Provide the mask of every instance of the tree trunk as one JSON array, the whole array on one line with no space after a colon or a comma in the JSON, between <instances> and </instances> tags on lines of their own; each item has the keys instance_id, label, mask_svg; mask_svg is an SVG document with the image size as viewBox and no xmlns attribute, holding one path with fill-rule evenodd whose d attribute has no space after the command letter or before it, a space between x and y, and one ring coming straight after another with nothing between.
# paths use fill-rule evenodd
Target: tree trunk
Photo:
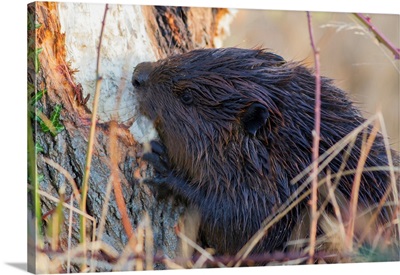
<instances>
[{"instance_id":1,"label":"tree trunk","mask_svg":"<svg viewBox=\"0 0 400 275\"><path fill-rule=\"evenodd\" d=\"M121 188L129 222L134 230L134 235L141 239L137 229L147 212L150 219L155 249L172 258L177 253L178 239L174 230L179 218L186 208L183 204L172 200L156 201L149 187L139 184L138 177L151 175L151 171L140 159L142 148L141 143L155 135L148 122L135 113L135 98L130 80L134 68L139 62L157 60L171 54L184 52L197 48L217 47L226 33L232 13L225 9L111 5L108 9L105 21L100 57L101 67L99 73L102 79L88 189L86 211L95 220L96 228L89 219L87 223L87 241L92 241L92 233L99 234L101 219L106 203L107 186L111 183L112 189L106 216L104 230L100 240L115 250L118 259L122 252L127 249L129 228L122 220L125 213L118 202L118 193L115 183ZM41 194L40 199L45 239L43 248L37 247L36 262L29 260L30 271L44 273L68 271L69 267L66 260L60 260L63 253L68 250L69 216L70 210L64 207L62 211L64 218L57 245L54 244L54 224L52 234L48 231L54 219L57 203L51 200L48 195L62 200L69 205L73 191L69 174L80 189L85 171L96 79L96 62L98 54L98 46L105 5L69 3L38 2L28 6L28 11L40 25L33 31L28 29L28 39L34 37L39 66L37 71L34 60L28 60L28 81L34 85L32 95L45 90L43 97L36 103L36 115L32 115L32 121L35 145L43 148L37 153L37 171L40 180L38 188L48 196ZM111 271L114 265L108 265L112 253L102 249L101 257L97 255L96 271ZM80 229L79 214L73 210L71 248L78 247ZM55 114L61 105L59 124L54 126ZM78 271L81 262L72 260L72 271ZM46 118L53 122L54 129L45 130ZM75 208L80 208L75 196L72 201ZM116 173L112 173L114 165L118 168ZM28 202L33 207L34 198ZM50 263L44 264L43 257ZM61 194L65 187L65 195ZM156 264L155 268L163 267ZM132 268L126 266L121 269Z\"/></svg>"}]
</instances>

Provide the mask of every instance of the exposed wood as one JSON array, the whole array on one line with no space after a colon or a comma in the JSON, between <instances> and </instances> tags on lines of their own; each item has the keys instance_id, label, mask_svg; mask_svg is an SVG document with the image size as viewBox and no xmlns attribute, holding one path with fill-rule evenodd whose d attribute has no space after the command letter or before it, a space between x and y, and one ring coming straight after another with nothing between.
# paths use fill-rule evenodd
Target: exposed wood
<instances>
[{"instance_id":1,"label":"exposed wood","mask_svg":"<svg viewBox=\"0 0 400 275\"><path fill-rule=\"evenodd\" d=\"M147 166L139 162L142 148L138 141L142 127L148 127L135 113L135 100L130 82L130 76L136 64L147 59L152 60L197 48L218 46L219 41L228 30L220 24L229 22L231 15L226 9L162 7L146 6L141 7L115 5L110 7L110 13L107 19L104 40L104 56L101 74L104 78L101 99L101 110L96 130L95 148L92 160L87 206L88 213L99 223L103 208L107 185L111 174L110 145L110 123L113 119L117 120L116 143L113 148L117 148L118 152L114 160L118 165L122 191L131 224L135 230L146 212L151 218L155 248L173 258L178 248L178 240L174 230L180 216L185 210L185 206L172 200L156 201L148 187L139 185L134 175L149 175L150 171ZM93 26L101 24L101 17L98 21L98 10L104 11L104 5L66 3L38 2L35 7L37 22L41 24L36 33L36 46L43 49L39 56L40 64L39 74L35 76L32 69L28 70L28 78L36 81L36 90L48 90L38 104L48 118L55 106L61 104L61 122L65 129L55 136L41 131L40 127L35 127L35 142L41 145L44 151L38 155L38 173L44 177L39 186L41 190L55 197L59 196L59 190L62 185L66 185L66 202L72 194L73 190L65 176L45 161L44 156L60 166L70 174L79 187L82 183L90 124L91 96L94 92L93 85L95 74L90 58L97 55L95 47L99 34ZM128 242L121 219L113 192L112 192L102 240L121 253ZM60 248L65 251L68 245L68 230L69 210L65 209L65 221L61 233ZM72 218L72 247L79 244L79 217L75 214ZM41 199L43 215L53 210L57 205L43 197ZM91 18L90 22L80 23L71 15L82 16L84 12L86 19ZM115 51L118 43L125 43L125 48ZM88 221L88 236L91 236L92 222ZM74 207L80 207L75 200ZM78 28L73 24L81 24ZM88 29L80 29L86 25ZM76 32L71 36L73 28Z\"/></svg>"}]
</instances>

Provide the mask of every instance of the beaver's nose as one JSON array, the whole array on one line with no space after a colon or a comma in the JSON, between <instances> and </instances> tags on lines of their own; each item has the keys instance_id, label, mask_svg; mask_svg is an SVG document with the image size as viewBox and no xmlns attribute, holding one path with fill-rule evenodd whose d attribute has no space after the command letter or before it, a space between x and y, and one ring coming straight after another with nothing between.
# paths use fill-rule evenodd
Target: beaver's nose
<instances>
[{"instance_id":1,"label":"beaver's nose","mask_svg":"<svg viewBox=\"0 0 400 275\"><path fill-rule=\"evenodd\" d=\"M137 65L133 73L132 79L132 83L135 88L138 88L143 86L144 84L148 79L150 74L154 67L154 62L142 62Z\"/></svg>"}]
</instances>

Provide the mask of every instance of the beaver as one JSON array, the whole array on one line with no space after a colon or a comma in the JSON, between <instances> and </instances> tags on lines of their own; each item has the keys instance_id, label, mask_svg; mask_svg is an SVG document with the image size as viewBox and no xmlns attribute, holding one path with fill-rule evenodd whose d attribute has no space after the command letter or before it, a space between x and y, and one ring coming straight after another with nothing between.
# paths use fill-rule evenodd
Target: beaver
<instances>
[{"instance_id":1,"label":"beaver","mask_svg":"<svg viewBox=\"0 0 400 275\"><path fill-rule=\"evenodd\" d=\"M151 142L152 150L142 157L152 165L156 173L155 177L144 181L148 184L156 185L163 194L169 193L182 198L188 203L197 207L201 216L199 239L205 246L214 248L217 254L235 255L259 228L268 216L276 214L277 209L291 196L306 179L294 183L290 181L312 163L312 133L314 126L315 77L312 71L298 62L288 61L276 54L264 49L219 48L221 49L200 49L168 57L156 62L144 62L137 65L134 70L132 80L140 112L152 121L159 135L159 140ZM319 153L322 154L357 127L366 121L344 91L335 86L330 78L321 77L321 131ZM305 199L275 224L254 248L252 253L260 253L285 250L297 223L302 221L302 213L310 207ZM360 209L365 209L380 202L390 185L390 175L387 169L375 171L363 171L358 198ZM329 170L332 175L338 172L345 161L345 170L356 169L363 142L363 135L359 133L351 149L347 147L347 152L351 152L347 160L345 151L333 158L320 174L323 178ZM378 132L364 167L376 167L389 166L383 136ZM337 191L349 200L355 174L341 176ZM379 213L381 224L393 219L391 209L383 207ZM330 203L325 210L333 213ZM372 131L370 126L365 129L367 134Z\"/></svg>"}]
</instances>

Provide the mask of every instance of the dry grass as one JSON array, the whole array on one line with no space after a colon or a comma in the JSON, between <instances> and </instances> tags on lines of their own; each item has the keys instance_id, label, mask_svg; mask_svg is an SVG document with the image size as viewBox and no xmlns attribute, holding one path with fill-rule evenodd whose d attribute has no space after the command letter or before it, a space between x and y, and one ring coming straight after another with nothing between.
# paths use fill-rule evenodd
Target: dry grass
<instances>
[{"instance_id":1,"label":"dry grass","mask_svg":"<svg viewBox=\"0 0 400 275\"><path fill-rule=\"evenodd\" d=\"M101 64L100 62L102 43L103 33L106 21L106 17L108 9L108 4L106 4L99 38L99 42L97 51L96 74L96 84L93 105L89 138L88 142L84 175L82 182L82 191L81 189L82 198L80 202L80 209L84 212L86 212L86 206L87 194L89 187L89 182L91 163L93 152L96 126L97 122L97 115L98 105L100 97L100 91L102 80L100 73ZM80 216L80 241L85 247L86 239L86 219L84 216ZM85 256L82 265L82 269L86 268ZM84 249L84 253L86 254L86 249Z\"/></svg>"},{"instance_id":2,"label":"dry grass","mask_svg":"<svg viewBox=\"0 0 400 275\"><path fill-rule=\"evenodd\" d=\"M333 217L323 212L324 207L321 207L318 214L325 218L319 223L324 230L325 234L320 235L316 242L322 244L326 247L335 248L328 250L335 252L338 256L343 255L350 255L357 257L358 250L353 252L353 242L357 243L361 243L368 234L369 229L375 227L385 227L386 232L388 228L398 226L398 183L394 172L399 173L399 167L394 167L389 145L385 137L385 143L389 160L389 167L376 167L375 170L386 170L390 171L391 177L391 186L383 197L378 205L365 210L368 213L372 213L367 219L365 214L356 211L361 208L357 205L358 197L358 186L362 172L371 169L372 167L365 169L363 164L374 139L379 125L384 129L383 116L379 113L372 117L349 134L319 157L318 173L325 169L331 160L350 144L351 148L357 136L370 124L375 122L375 127L362 149L361 158L356 170L342 170L345 166L345 161L337 174L329 175L318 182L319 193L323 185L327 185L328 198L335 207L336 218ZM299 188L297 194L293 194L278 210L274 216L269 217L263 222L263 226L239 252L237 256L239 259L247 257L253 248L276 222L277 222L311 193L311 189L306 189L312 180L310 176ZM335 190L342 176L355 174L354 184L351 196L350 201L346 201L343 194L335 194ZM384 225L377 224L376 218L379 212L384 205L392 205L396 209L391 225ZM295 184L311 172L313 166L311 165L291 181ZM365 230L360 239L354 233L356 223ZM343 211L347 211L351 209L350 216L345 224L341 216ZM399 245L399 237L393 233L389 242ZM303 245L301 249L308 252L311 248L307 245ZM390 194L392 192L393 201L389 202L387 200ZM304 226L308 228L310 224L310 218L308 218L308 223L304 222ZM335 179L335 185L330 184L332 177ZM308 244L310 240L303 240L303 244ZM302 227L302 235L305 235L306 230ZM325 206L328 201L324 201L321 206ZM304 190L306 190L302 195L298 195ZM363 225L369 225L366 229ZM360 250L360 245L356 247ZM240 265L240 260L236 265ZM343 260L349 261L342 257ZM340 204L336 203L340 200ZM378 239L370 236L370 238ZM346 234L344 229L347 229Z\"/></svg>"},{"instance_id":3,"label":"dry grass","mask_svg":"<svg viewBox=\"0 0 400 275\"><path fill-rule=\"evenodd\" d=\"M199 256L194 258L188 256L171 259L155 253L153 234L149 216L145 213L136 229L132 229L133 234L123 251L120 253L102 241L111 192L117 186L114 174L110 176L108 184L98 231L96 231L96 220L72 205L76 196L71 193L70 204L65 201L66 196L61 189L58 199L42 191L37 191L42 200L54 201L56 209L49 217L48 224L52 224L52 228L58 228L62 220L68 220L68 249L63 252L58 244L61 240L62 233L56 230L48 231L44 237L50 244L51 248L45 249L38 247L37 267L39 272L52 273L77 271L76 267L85 265L81 272L103 270L123 271L128 270L152 270L155 262L163 263L166 268L174 269L206 267L210 265L222 267L229 266L239 266L243 263L249 263L251 249L271 227L311 193L310 185L311 181L307 173L311 171L311 166L291 182L296 182L307 176L307 179L299 189L300 196L295 194L279 209L276 215L269 217L264 221L263 226L243 248L238 254L229 258L214 257L211 250L200 247L180 230L175 231L183 244L196 251ZM386 167L372 167L364 168L362 164L364 160L360 160L356 170L344 170L347 158L345 154L343 166L337 174L327 173L326 177L318 181L319 200L318 205L318 224L323 233L318 235L315 242L315 252L314 257L319 263L332 262L353 262L383 260L393 254L393 244L398 250L399 240L398 231L399 223L398 184L396 178L400 171L393 163ZM362 171L381 170L390 171L392 184L379 203L366 209L361 208L357 203L358 192L355 186L349 201L336 188L342 176L354 175L355 181L360 179ZM305 209L303 224L296 231L288 245L289 250L284 256L277 254L265 254L263 259L272 264L295 264L304 263L310 250L309 239L305 237L309 231L310 213ZM346 152L350 152L357 135L361 134L368 124L375 122L373 132L365 141L363 151L367 154L379 127L384 130L382 115L378 114L356 129L319 157L319 171L325 168L331 159L347 148ZM71 237L77 238L72 231L73 215L83 216L92 222L92 240L86 244L72 246ZM383 206L391 206L396 209L392 221L387 224L378 224L377 215ZM329 214L324 210L329 202L333 206L334 214ZM71 177L65 170L58 169L67 178ZM46 161L53 166L60 168L52 162ZM387 198L393 198L390 202Z\"/></svg>"}]
</instances>

